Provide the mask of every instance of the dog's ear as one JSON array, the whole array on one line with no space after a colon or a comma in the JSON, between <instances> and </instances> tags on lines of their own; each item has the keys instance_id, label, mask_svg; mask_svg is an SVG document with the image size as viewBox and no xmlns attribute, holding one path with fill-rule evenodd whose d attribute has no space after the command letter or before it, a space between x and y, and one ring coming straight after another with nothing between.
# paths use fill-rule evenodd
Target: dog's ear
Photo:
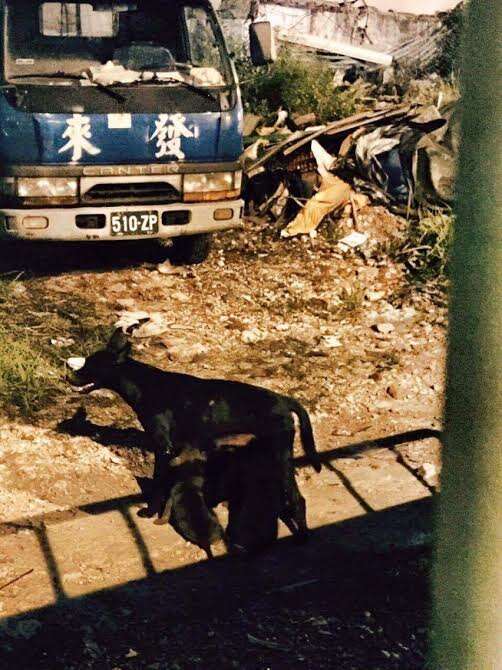
<instances>
[{"instance_id":1,"label":"dog's ear","mask_svg":"<svg viewBox=\"0 0 502 670\"><path fill-rule=\"evenodd\" d=\"M127 337L121 329L117 329L113 334L107 346L107 350L114 355L118 363L124 362L129 356L131 352L131 343Z\"/></svg>"}]
</instances>

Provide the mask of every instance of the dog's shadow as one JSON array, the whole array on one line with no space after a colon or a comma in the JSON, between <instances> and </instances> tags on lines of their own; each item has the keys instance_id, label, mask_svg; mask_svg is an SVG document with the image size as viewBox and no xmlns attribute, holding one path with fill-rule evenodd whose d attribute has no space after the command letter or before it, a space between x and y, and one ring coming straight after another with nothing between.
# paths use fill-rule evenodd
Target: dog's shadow
<instances>
[{"instance_id":1,"label":"dog's shadow","mask_svg":"<svg viewBox=\"0 0 502 670\"><path fill-rule=\"evenodd\" d=\"M112 426L104 426L96 424L89 420L85 409L81 406L71 418L61 421L57 426L58 432L74 437L87 437L100 444L106 447L110 447L114 446L129 449L138 449L145 452L154 453L154 448L152 444L148 439L145 432L135 428L119 428Z\"/></svg>"}]
</instances>

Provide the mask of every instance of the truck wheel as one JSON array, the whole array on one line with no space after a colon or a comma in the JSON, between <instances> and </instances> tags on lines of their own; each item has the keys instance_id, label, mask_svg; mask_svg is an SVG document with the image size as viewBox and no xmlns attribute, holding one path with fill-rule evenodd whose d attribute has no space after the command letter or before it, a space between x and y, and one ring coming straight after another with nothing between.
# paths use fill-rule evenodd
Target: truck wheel
<instances>
[{"instance_id":1,"label":"truck wheel","mask_svg":"<svg viewBox=\"0 0 502 670\"><path fill-rule=\"evenodd\" d=\"M183 236L174 239L171 254L172 261L176 264L184 264L188 265L199 264L206 260L210 251L212 239L212 235L207 233L188 236Z\"/></svg>"}]
</instances>

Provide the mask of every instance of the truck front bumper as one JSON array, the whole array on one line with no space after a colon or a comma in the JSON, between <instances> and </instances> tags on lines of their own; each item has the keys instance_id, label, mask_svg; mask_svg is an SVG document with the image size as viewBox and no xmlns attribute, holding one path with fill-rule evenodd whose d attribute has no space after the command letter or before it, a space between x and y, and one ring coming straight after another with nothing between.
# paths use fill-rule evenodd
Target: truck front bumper
<instances>
[{"instance_id":1,"label":"truck front bumper","mask_svg":"<svg viewBox=\"0 0 502 670\"><path fill-rule=\"evenodd\" d=\"M243 201L239 200L198 203L180 203L165 205L88 206L84 207L27 209L0 209L0 238L55 241L115 241L154 238L164 239L183 236L220 231L242 227L242 217ZM158 231L152 234L116 235L112 234L111 215L118 213L134 213L146 210L157 212L159 219ZM187 221L180 224L179 220Z\"/></svg>"}]
</instances>

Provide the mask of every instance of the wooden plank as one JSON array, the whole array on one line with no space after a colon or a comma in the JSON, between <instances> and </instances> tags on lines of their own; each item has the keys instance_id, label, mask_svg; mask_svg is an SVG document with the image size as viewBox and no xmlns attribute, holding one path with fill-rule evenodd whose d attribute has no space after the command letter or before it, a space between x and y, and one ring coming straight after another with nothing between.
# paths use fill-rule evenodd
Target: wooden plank
<instances>
[{"instance_id":1,"label":"wooden plank","mask_svg":"<svg viewBox=\"0 0 502 670\"><path fill-rule=\"evenodd\" d=\"M393 109L391 111L387 110L373 113L361 113L334 122L323 129L316 131L292 145L287 147L284 151L284 155L287 156L311 141L316 138L325 135L331 136L373 123L381 120L394 118L408 114L412 106L408 105L404 105Z\"/></svg>"}]
</instances>

